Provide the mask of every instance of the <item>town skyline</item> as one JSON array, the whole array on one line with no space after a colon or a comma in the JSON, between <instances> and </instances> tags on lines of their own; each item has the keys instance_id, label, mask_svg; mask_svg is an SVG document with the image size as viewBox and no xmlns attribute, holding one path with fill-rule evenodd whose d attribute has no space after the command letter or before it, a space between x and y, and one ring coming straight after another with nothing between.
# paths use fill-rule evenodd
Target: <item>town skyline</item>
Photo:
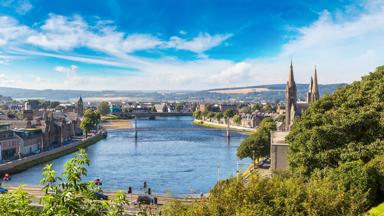
<instances>
[{"instance_id":1,"label":"town skyline","mask_svg":"<svg viewBox=\"0 0 384 216\"><path fill-rule=\"evenodd\" d=\"M160 4L153 1L131 1L127 2L115 1L97 1L76 3L69 1L49 5L43 1L19 0L0 0L0 23L3 27L0 31L0 86L34 89L103 90L200 90L216 88L251 86L267 84L285 84L291 58L298 83L308 83L316 64L318 72L320 84L339 83L349 83L360 78L381 63L382 57L378 54L384 45L381 39L384 20L384 9L382 1L335 1L331 3L289 1L278 5L259 1L224 2L217 8L219 1L213 1L209 4L170 1Z\"/></svg>"}]
</instances>

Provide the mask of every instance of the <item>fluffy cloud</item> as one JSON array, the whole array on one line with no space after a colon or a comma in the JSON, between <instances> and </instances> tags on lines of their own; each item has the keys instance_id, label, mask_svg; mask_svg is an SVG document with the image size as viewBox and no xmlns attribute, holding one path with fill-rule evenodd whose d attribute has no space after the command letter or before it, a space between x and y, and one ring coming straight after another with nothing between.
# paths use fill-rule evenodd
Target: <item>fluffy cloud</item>
<instances>
[{"instance_id":1,"label":"fluffy cloud","mask_svg":"<svg viewBox=\"0 0 384 216\"><path fill-rule=\"evenodd\" d=\"M106 21L98 21L95 27L91 25L80 16L68 17L52 14L49 17L40 28L29 35L27 42L33 45L49 50L58 51L58 50L65 51L81 47L86 47L90 49L104 52L108 54L121 57L127 54L140 50L173 48L182 50L186 50L200 54L202 54L206 51L221 44L224 41L231 37L231 34L222 34L212 35L208 33L201 33L190 40L186 40L176 36L171 37L169 41L163 40L148 34L132 34L128 35L122 32L117 31L113 23Z\"/></svg>"},{"instance_id":2,"label":"fluffy cloud","mask_svg":"<svg viewBox=\"0 0 384 216\"><path fill-rule=\"evenodd\" d=\"M88 26L86 22L79 16L75 16L70 19L63 16L59 16L51 14L49 17L41 27L41 31L31 35L27 38L27 42L31 44L36 45L43 48L51 50L69 50L83 45L85 40Z\"/></svg>"},{"instance_id":3,"label":"fluffy cloud","mask_svg":"<svg viewBox=\"0 0 384 216\"><path fill-rule=\"evenodd\" d=\"M28 27L23 25L19 25L18 21L15 19L11 17L7 16L0 16L0 27L1 25L0 32L0 47L5 45L10 42L17 39L19 40L23 40L27 35L31 33L31 31Z\"/></svg>"},{"instance_id":4,"label":"fluffy cloud","mask_svg":"<svg viewBox=\"0 0 384 216\"><path fill-rule=\"evenodd\" d=\"M349 82L360 78L363 73L373 70L377 65L383 64L384 60L381 54L384 47L383 35L384 31L384 10L382 5L369 1L358 14L350 14L350 10L340 11L336 15L326 11L321 12L318 19L308 26L292 27L297 34L295 38L286 42L277 55L270 57L248 59L238 62L222 59L201 59L190 61L185 61L169 57L165 57L158 59L149 59L132 56L132 52L144 49L164 49L171 48L187 50L200 54L222 43L229 38L230 34L213 35L208 33L201 33L194 38L172 37L168 41L160 39L152 35L142 34L134 34L130 35L117 31L110 22L105 22L99 25L93 26L80 17L65 17L59 18L52 14L49 19L55 19L61 26L56 29L51 29L48 20L39 29L32 31L8 17L4 23L8 23L8 28L0 28L0 40L7 44L15 40L15 34L34 36L45 35L49 43L61 34L52 35L56 31L67 32L70 36L74 31L86 35L78 39L75 35L65 38L71 46L61 45L57 47L36 43L36 46L45 47L48 51L43 52L39 51L23 50L22 54L34 56L45 56L78 62L108 66L117 67L122 70L127 68L127 74L121 73L117 76L85 76L79 71L65 81L49 82L45 88L111 89L200 89L274 83L285 83L288 73L290 59L293 58L294 63L295 79L301 83L308 83L315 63L318 67L319 83ZM81 46L110 54L110 57L81 56L66 52L52 53L48 50L71 50ZM131 66L135 69L138 73L129 73ZM82 67L82 71L87 69Z\"/></svg>"}]
</instances>

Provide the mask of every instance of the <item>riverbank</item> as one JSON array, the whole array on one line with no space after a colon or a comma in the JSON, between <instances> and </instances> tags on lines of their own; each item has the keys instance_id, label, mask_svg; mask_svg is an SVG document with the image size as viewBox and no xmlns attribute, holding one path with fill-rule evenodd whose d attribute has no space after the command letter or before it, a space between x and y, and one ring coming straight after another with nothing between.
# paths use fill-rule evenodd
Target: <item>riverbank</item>
<instances>
[{"instance_id":1,"label":"riverbank","mask_svg":"<svg viewBox=\"0 0 384 216\"><path fill-rule=\"evenodd\" d=\"M36 165L50 161L62 156L69 154L76 151L80 148L85 148L89 146L98 142L106 137L106 134L102 133L98 133L84 140L80 140L80 141L68 144L54 149L37 154L26 157L0 165L0 177L6 173L15 174L23 171Z\"/></svg>"},{"instance_id":2,"label":"riverbank","mask_svg":"<svg viewBox=\"0 0 384 216\"><path fill-rule=\"evenodd\" d=\"M109 120L101 123L101 126L106 129L129 129L133 127L132 122L130 120L122 119L118 119L114 120Z\"/></svg>"},{"instance_id":3,"label":"riverbank","mask_svg":"<svg viewBox=\"0 0 384 216\"><path fill-rule=\"evenodd\" d=\"M194 119L192 123L195 125L210 128L223 129L227 129L227 125L220 124L216 123L209 122L201 120ZM241 132L249 135L255 132L256 130L256 128L248 128L237 126L230 125L230 130L235 130L239 132Z\"/></svg>"}]
</instances>

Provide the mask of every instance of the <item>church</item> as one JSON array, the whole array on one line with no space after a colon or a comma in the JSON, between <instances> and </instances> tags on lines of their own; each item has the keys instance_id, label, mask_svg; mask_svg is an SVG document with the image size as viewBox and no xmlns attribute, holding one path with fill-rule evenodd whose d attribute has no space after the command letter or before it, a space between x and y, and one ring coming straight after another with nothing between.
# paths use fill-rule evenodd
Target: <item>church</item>
<instances>
[{"instance_id":1,"label":"church","mask_svg":"<svg viewBox=\"0 0 384 216\"><path fill-rule=\"evenodd\" d=\"M318 86L317 71L316 66L310 81L308 91L306 95L306 101L298 101L296 84L294 78L293 66L291 61L285 93L285 118L284 127L283 131L272 131L271 134L271 170L283 170L287 169L288 165L288 145L285 141L285 137L287 136L296 116L300 116L309 106L312 103L318 100L320 96Z\"/></svg>"},{"instance_id":2,"label":"church","mask_svg":"<svg viewBox=\"0 0 384 216\"><path fill-rule=\"evenodd\" d=\"M289 130L293 123L295 116L300 116L308 107L312 103L319 100L319 93L317 75L317 70L315 66L313 75L310 81L308 91L306 97L306 101L298 101L297 94L296 84L294 79L293 66L291 61L289 74L288 79L286 86L285 97L286 98L285 105L286 109L285 118L285 131L289 131Z\"/></svg>"}]
</instances>

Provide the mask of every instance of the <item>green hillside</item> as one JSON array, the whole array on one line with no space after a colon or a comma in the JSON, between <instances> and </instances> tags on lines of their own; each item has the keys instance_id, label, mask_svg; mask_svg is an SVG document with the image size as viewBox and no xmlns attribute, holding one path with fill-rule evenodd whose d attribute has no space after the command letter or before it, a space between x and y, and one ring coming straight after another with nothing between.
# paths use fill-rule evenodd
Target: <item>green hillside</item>
<instances>
[{"instance_id":1,"label":"green hillside","mask_svg":"<svg viewBox=\"0 0 384 216\"><path fill-rule=\"evenodd\" d=\"M290 170L283 173L276 173L267 178L254 173L247 182L234 178L219 182L210 192L209 196L188 206L175 202L163 208L162 215L257 215L366 215L371 208L383 202L384 196L384 98L384 66L381 66L361 80L339 89L333 94L324 97L312 105L301 117L296 119L293 128L288 137L290 148L289 156ZM370 213L381 214L380 206Z\"/></svg>"}]
</instances>

